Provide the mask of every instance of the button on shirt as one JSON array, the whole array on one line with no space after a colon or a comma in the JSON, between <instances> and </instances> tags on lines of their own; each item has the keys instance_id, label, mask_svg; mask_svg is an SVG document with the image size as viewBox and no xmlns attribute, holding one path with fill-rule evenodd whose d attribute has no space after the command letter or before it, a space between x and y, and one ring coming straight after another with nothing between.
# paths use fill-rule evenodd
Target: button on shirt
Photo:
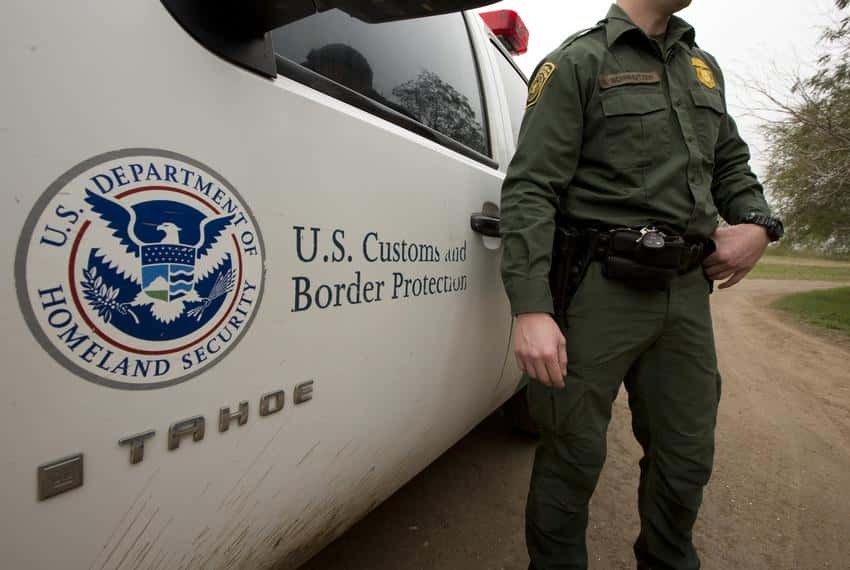
<instances>
[{"instance_id":1,"label":"button on shirt","mask_svg":"<svg viewBox=\"0 0 850 570\"><path fill-rule=\"evenodd\" d=\"M683 235L708 238L718 225L718 214L733 225L749 213L770 214L761 186L749 165L750 153L726 107L724 78L715 59L696 45L694 29L679 17L671 17L662 43L649 37L615 4L600 25L567 41L545 59L535 72L517 149L502 187L501 223L503 248L502 275L514 314L530 312L553 312L548 280L556 216L559 212L578 223L631 226L665 224Z\"/></svg>"}]
</instances>

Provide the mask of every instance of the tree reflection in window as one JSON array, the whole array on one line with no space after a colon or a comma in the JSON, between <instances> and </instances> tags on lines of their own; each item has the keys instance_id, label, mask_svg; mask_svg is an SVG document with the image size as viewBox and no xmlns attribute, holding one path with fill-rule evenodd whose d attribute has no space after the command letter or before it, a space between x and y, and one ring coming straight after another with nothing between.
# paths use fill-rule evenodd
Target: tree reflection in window
<instances>
[{"instance_id":1,"label":"tree reflection in window","mask_svg":"<svg viewBox=\"0 0 850 570\"><path fill-rule=\"evenodd\" d=\"M481 124L476 120L476 116L468 98L444 81L437 74L424 69L417 77L393 88L392 93L400 105L425 125L458 141L474 149L483 151L485 148Z\"/></svg>"},{"instance_id":2,"label":"tree reflection in window","mask_svg":"<svg viewBox=\"0 0 850 570\"><path fill-rule=\"evenodd\" d=\"M485 155L490 153L484 125L484 108L471 41L463 16L458 13L375 24L363 22L339 10L330 10L297 21L274 30L273 39L276 54L288 61L299 64L373 100ZM341 96L338 91L326 85L326 92L334 96Z\"/></svg>"}]
</instances>

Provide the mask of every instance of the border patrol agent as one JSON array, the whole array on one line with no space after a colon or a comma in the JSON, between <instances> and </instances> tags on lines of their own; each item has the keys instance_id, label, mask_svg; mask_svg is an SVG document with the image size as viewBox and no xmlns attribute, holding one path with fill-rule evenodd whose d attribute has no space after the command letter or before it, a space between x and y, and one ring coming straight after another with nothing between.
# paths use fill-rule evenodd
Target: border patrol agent
<instances>
[{"instance_id":1,"label":"border patrol agent","mask_svg":"<svg viewBox=\"0 0 850 570\"><path fill-rule=\"evenodd\" d=\"M597 26L568 39L538 66L531 84L518 149L508 170L502 192L503 280L517 320L514 349L520 367L531 379L528 390L530 412L541 428L526 511L526 534L532 569L544 570L588 567L585 539L589 502L606 456L606 435L613 402L623 382L628 390L634 434L644 450L638 494L641 529L634 548L639 568L699 569L699 559L692 543L692 530L713 465L715 422L720 389L709 304L714 279L726 280L721 289L735 284L754 266L769 242L782 236L782 223L771 216L761 185L749 167L749 151L726 109L724 79L714 58L696 45L694 28L672 14L688 5L691 0L621 0ZM718 229L718 214L732 225Z\"/></svg>"}]
</instances>

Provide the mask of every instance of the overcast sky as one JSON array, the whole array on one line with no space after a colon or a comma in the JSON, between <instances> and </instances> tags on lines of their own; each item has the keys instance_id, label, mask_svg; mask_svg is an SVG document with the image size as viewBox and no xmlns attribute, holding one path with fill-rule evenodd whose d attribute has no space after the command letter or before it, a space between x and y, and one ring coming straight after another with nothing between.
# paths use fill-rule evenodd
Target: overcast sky
<instances>
[{"instance_id":1,"label":"overcast sky","mask_svg":"<svg viewBox=\"0 0 850 570\"><path fill-rule=\"evenodd\" d=\"M691 6L678 14L695 27L697 44L715 56L723 69L727 84L727 100L743 134L752 147L755 169L761 174L767 166L760 151L763 147L756 119L744 115L744 110L758 106L759 101L746 84L754 79L773 81L775 89L781 89L784 83L772 69L773 65L789 73L799 69L810 69L819 53L818 42L821 30L830 24L836 13L833 0L694 0ZM508 8L518 12L531 32L528 54L517 57L517 62L528 76L538 62L574 32L593 25L605 16L612 0L505 0L484 9L489 10Z\"/></svg>"}]
</instances>

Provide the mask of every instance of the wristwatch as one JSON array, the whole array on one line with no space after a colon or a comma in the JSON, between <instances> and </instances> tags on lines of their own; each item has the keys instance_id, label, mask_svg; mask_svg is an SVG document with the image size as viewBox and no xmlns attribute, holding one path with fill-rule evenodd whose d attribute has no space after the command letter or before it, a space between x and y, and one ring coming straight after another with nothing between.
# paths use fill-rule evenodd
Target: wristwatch
<instances>
[{"instance_id":1,"label":"wristwatch","mask_svg":"<svg viewBox=\"0 0 850 570\"><path fill-rule=\"evenodd\" d=\"M771 242L777 241L783 237L784 233L784 227L781 221L777 218L768 215L764 215L751 212L744 216L739 223L755 224L765 228Z\"/></svg>"}]
</instances>

